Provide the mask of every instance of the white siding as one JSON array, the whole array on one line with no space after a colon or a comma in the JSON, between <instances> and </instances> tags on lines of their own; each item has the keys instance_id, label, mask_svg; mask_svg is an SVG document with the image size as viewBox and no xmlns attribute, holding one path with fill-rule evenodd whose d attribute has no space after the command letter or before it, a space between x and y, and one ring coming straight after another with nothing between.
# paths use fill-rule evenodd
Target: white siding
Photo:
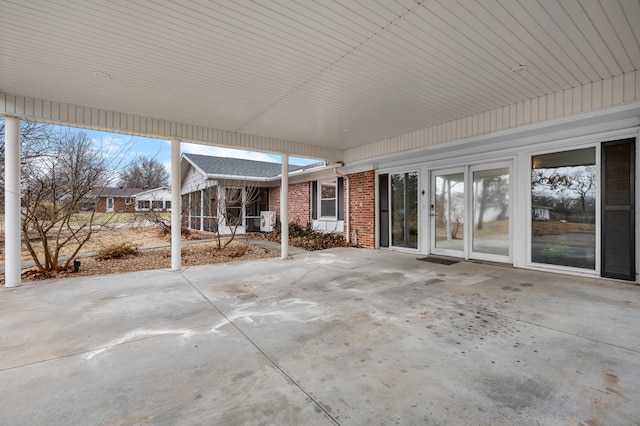
<instances>
[{"instance_id":1,"label":"white siding","mask_svg":"<svg viewBox=\"0 0 640 426\"><path fill-rule=\"evenodd\" d=\"M439 144L532 124L544 121L602 109L613 106L640 101L640 71L638 71L589 84L495 109L406 134L381 140L355 148L346 150L344 156L345 163L353 162L392 154L422 147ZM420 142L416 143L417 138Z\"/></svg>"},{"instance_id":2,"label":"white siding","mask_svg":"<svg viewBox=\"0 0 640 426\"><path fill-rule=\"evenodd\" d=\"M344 233L344 221L340 220L312 220L312 228L317 231L325 232L330 233Z\"/></svg>"},{"instance_id":3,"label":"white siding","mask_svg":"<svg viewBox=\"0 0 640 426\"><path fill-rule=\"evenodd\" d=\"M191 167L182 182L181 193L184 194L192 192L203 189L208 186L212 186L212 184L198 171L195 168Z\"/></svg>"}]
</instances>

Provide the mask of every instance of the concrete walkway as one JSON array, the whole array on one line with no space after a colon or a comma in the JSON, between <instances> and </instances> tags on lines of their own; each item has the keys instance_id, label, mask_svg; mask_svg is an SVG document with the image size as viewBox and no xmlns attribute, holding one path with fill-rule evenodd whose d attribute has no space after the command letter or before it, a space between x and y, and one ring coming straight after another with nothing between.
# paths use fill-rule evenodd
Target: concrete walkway
<instances>
[{"instance_id":1,"label":"concrete walkway","mask_svg":"<svg viewBox=\"0 0 640 426\"><path fill-rule=\"evenodd\" d=\"M189 267L178 273L165 270L49 281L0 290L0 381L3 391L0 400L0 425L40 424L375 425L638 425L640 416L640 288L632 284L541 273L469 262L443 265L416 260L416 255L360 249L334 249L319 252L295 254L292 258Z\"/></svg>"}]
</instances>

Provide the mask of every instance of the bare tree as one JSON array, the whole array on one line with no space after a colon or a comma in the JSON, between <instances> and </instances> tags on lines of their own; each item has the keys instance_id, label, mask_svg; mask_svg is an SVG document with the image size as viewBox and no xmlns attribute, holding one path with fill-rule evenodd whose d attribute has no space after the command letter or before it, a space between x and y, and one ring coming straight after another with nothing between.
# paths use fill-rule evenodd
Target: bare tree
<instances>
[{"instance_id":1,"label":"bare tree","mask_svg":"<svg viewBox=\"0 0 640 426\"><path fill-rule=\"evenodd\" d=\"M169 173L163 164L151 157L142 156L137 158L132 162L121 172L120 185L124 187L135 188L156 188L168 185L169 179Z\"/></svg>"},{"instance_id":2,"label":"bare tree","mask_svg":"<svg viewBox=\"0 0 640 426\"><path fill-rule=\"evenodd\" d=\"M498 219L502 219L506 218L508 207L508 203L505 199L509 189L508 178L503 175L494 175L482 177L477 181L477 185L480 189L479 194L476 194L476 198L478 207L476 230L481 231L484 225L484 217L486 209L490 206L500 206L500 211L498 215Z\"/></svg>"},{"instance_id":3,"label":"bare tree","mask_svg":"<svg viewBox=\"0 0 640 426\"><path fill-rule=\"evenodd\" d=\"M537 193L544 193L550 190L557 199L564 198L565 192L569 192L569 199L573 198L577 198L578 202L578 206L582 213L586 212L592 207L590 201L595 199L596 183L596 170L594 165L585 165L561 169L555 168L536 170L532 172L532 183Z\"/></svg>"},{"instance_id":4,"label":"bare tree","mask_svg":"<svg viewBox=\"0 0 640 426\"><path fill-rule=\"evenodd\" d=\"M74 132L67 130L57 133L48 133L47 138L47 150L41 153L38 157L26 159L23 163L22 230L26 246L39 271L45 273L66 270L96 229L94 210L88 216L78 221L75 214L93 187L104 184L109 174L105 157L98 154L92 147L92 142L84 132ZM72 247L71 253L64 261L61 255L64 247Z\"/></svg>"},{"instance_id":5,"label":"bare tree","mask_svg":"<svg viewBox=\"0 0 640 426\"><path fill-rule=\"evenodd\" d=\"M596 180L596 171L595 166L587 166L580 170L576 171L570 175L571 184L568 188L578 196L580 203L580 207L583 213L587 211L589 199L595 198Z\"/></svg>"},{"instance_id":6,"label":"bare tree","mask_svg":"<svg viewBox=\"0 0 640 426\"><path fill-rule=\"evenodd\" d=\"M21 120L20 125L21 157L23 162L36 158L46 151L49 143L49 135L51 132L51 126L41 123L27 121ZM5 121L0 118L0 207L0 211L4 212L4 190L5 140Z\"/></svg>"},{"instance_id":7,"label":"bare tree","mask_svg":"<svg viewBox=\"0 0 640 426\"><path fill-rule=\"evenodd\" d=\"M50 132L50 125L42 123L26 121L22 120L20 123L20 134L22 154L23 158L29 158L36 155L43 145L47 143ZM0 118L0 155L4 161L5 134L5 121Z\"/></svg>"}]
</instances>

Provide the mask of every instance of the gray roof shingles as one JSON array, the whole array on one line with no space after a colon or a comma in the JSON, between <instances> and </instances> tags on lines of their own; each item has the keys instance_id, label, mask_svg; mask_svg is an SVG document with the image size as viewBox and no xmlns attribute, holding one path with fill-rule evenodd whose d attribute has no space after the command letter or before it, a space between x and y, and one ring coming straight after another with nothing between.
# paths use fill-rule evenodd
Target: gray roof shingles
<instances>
[{"instance_id":1,"label":"gray roof shingles","mask_svg":"<svg viewBox=\"0 0 640 426\"><path fill-rule=\"evenodd\" d=\"M218 157L196 154L184 154L190 161L208 175L216 175L263 178L269 178L277 176L281 174L282 164L250 160L222 157ZM304 166L289 165L289 172L300 169L310 167Z\"/></svg>"}]
</instances>

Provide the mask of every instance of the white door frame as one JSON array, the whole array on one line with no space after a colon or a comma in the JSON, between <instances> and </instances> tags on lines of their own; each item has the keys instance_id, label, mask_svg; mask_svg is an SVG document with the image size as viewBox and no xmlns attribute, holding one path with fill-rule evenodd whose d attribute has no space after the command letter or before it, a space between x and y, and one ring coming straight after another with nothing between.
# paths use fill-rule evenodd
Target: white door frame
<instances>
[{"instance_id":1,"label":"white door frame","mask_svg":"<svg viewBox=\"0 0 640 426\"><path fill-rule=\"evenodd\" d=\"M457 167L438 169L433 169L429 170L430 189L429 195L430 201L428 208L430 220L429 228L430 232L430 253L458 257L467 258L467 250L465 242L468 231L468 222L467 218L468 204L468 166L459 166ZM442 248L436 247L436 183L436 177L440 175L456 174L457 173L462 173L464 177L463 180L464 188L463 213L462 217L463 221L463 246L462 250Z\"/></svg>"},{"instance_id":2,"label":"white door frame","mask_svg":"<svg viewBox=\"0 0 640 426\"><path fill-rule=\"evenodd\" d=\"M429 181L429 199L426 207L429 220L429 253L457 257L508 263L513 264L514 241L513 200L514 189L513 166L513 159L496 162L473 162L448 168L428 169L425 174ZM474 210L473 189L473 171L497 169L498 168L509 168L509 205L508 209L509 221L509 255L505 256L478 252L473 251ZM463 226L462 250L436 247L436 229L435 212L436 176L451 174L463 173L464 177Z\"/></svg>"},{"instance_id":3,"label":"white door frame","mask_svg":"<svg viewBox=\"0 0 640 426\"><path fill-rule=\"evenodd\" d=\"M413 168L404 168L388 172L388 186L389 208L389 247L397 250L416 251L420 252L421 237L420 239L422 226L421 209L421 189L422 175L421 170L418 166ZM399 246L393 245L393 204L392 181L392 175L402 175L415 172L417 176L416 190L417 204L416 210L417 230L417 236L416 247ZM405 198L405 221L407 207Z\"/></svg>"},{"instance_id":4,"label":"white door frame","mask_svg":"<svg viewBox=\"0 0 640 426\"><path fill-rule=\"evenodd\" d=\"M469 166L469 173L467 179L469 185L468 206L469 232L468 237L465 241L467 245L467 252L472 259L509 263L513 264L513 233L514 227L513 222L513 190L514 186L513 181L513 161L507 161L488 163L477 163ZM507 214L509 219L509 252L508 256L478 252L473 251L474 227L475 206L473 188L473 173L476 171L499 169L501 168L508 168L509 177L508 198L509 201Z\"/></svg>"}]
</instances>

